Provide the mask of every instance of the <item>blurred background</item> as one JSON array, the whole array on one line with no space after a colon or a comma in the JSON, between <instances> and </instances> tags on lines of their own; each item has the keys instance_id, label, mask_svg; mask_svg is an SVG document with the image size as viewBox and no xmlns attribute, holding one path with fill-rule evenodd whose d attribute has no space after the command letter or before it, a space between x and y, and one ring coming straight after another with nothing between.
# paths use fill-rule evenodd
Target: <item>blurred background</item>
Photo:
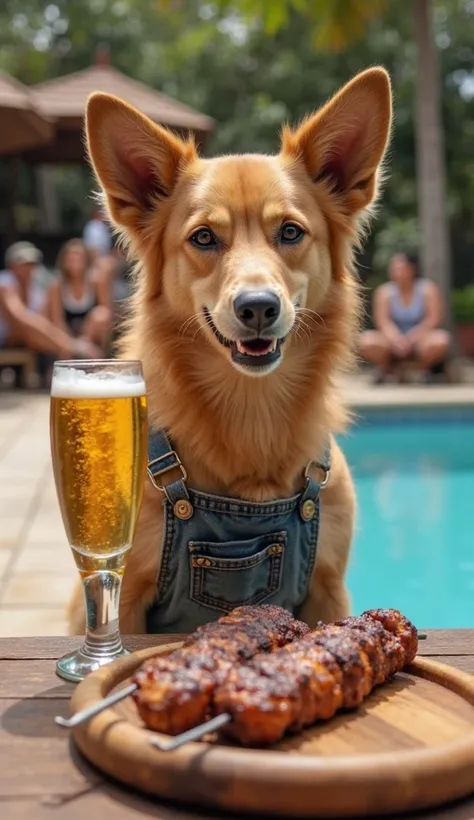
<instances>
[{"instance_id":1,"label":"blurred background","mask_svg":"<svg viewBox=\"0 0 474 820\"><path fill-rule=\"evenodd\" d=\"M356 425L343 441L356 479L361 510L350 578L355 608L398 605L423 626L474 626L472 512L474 480L474 0L95 0L2 0L0 12L0 258L5 256L4 285L11 289L18 266L33 268L37 302L23 293L23 302L43 317L22 340L10 336L4 316L3 343L0 309L0 511L0 635L63 631L63 608L73 575L50 474L47 426L47 397L36 390L48 386L48 356L38 363L36 351L56 357L61 351L110 355L130 288L129 269L94 201L95 186L84 155L83 116L87 96L96 89L110 92L129 101L154 120L181 132L193 131L203 154L276 151L282 123L294 123L321 104L357 72L376 63L386 66L393 82L395 119L386 182L373 228L358 259L358 274L364 287L366 329L381 330L373 310L373 293L390 278L395 282L417 277L434 283L443 313L435 324L442 353L428 362L413 361L401 372L380 373L381 360L368 344L359 372L345 382L347 396L356 413Z\"/></svg>"},{"instance_id":2,"label":"blurred background","mask_svg":"<svg viewBox=\"0 0 474 820\"><path fill-rule=\"evenodd\" d=\"M200 129L205 154L240 151L274 151L282 122L294 122L326 100L342 84L360 69L380 62L390 71L395 91L395 126L388 181L379 214L361 261L360 274L370 288L385 278L390 255L401 246L419 250L421 230L428 255L428 271L451 295L457 319L474 318L473 266L474 262L474 5L472 0L240 0L234 2L193 0L70 0L50 4L42 0L5 0L0 9L0 68L25 86L12 85L11 96L17 93L19 107L36 109L48 124L34 128L38 143L26 146L12 134L1 150L0 203L0 234L3 251L17 236L33 239L44 252L46 267L53 266L62 241L81 233L91 211L91 181L83 156L79 120L89 88L111 84L110 77L101 81L100 71L113 72L117 90L126 95L129 78L147 85L142 91L152 109L152 89L163 94L161 118L167 124ZM184 103L207 116L187 121L182 108L173 111L173 101ZM159 116L159 98L150 113ZM132 84L127 90L134 101Z\"/></svg>"}]
</instances>

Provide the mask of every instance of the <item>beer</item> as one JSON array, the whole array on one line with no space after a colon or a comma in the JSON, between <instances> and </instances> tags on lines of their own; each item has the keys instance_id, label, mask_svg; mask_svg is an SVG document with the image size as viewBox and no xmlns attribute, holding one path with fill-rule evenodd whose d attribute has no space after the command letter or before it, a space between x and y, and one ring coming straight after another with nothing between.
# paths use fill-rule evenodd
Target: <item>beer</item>
<instances>
[{"instance_id":1,"label":"beer","mask_svg":"<svg viewBox=\"0 0 474 820\"><path fill-rule=\"evenodd\" d=\"M76 564L83 579L96 572L104 570L122 574L132 542L142 497L147 456L146 402L145 387L142 375L132 376L122 372L88 373L79 369L79 363L73 368L57 368L52 382L50 419L53 468L63 521Z\"/></svg>"}]
</instances>

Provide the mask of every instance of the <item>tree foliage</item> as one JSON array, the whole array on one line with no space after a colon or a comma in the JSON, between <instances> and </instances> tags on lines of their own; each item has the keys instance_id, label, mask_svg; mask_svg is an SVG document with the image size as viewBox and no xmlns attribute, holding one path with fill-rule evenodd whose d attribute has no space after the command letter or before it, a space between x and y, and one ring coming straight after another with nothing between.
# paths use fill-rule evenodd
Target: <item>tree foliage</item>
<instances>
[{"instance_id":1,"label":"tree foliage","mask_svg":"<svg viewBox=\"0 0 474 820\"><path fill-rule=\"evenodd\" d=\"M321 104L357 71L374 64L384 64L391 74L394 90L395 122L385 191L363 263L378 275L383 272L389 253L399 245L416 246L418 232L414 153L414 89L415 57L411 26L411 0L299 0L260 0L256 17L254 0L154 0L4 0L0 7L0 66L29 84L89 66L99 43L108 41L114 66L162 91L193 106L215 118L218 127L205 150L209 152L275 151L281 126L286 121L294 122ZM440 53L448 183L448 209L454 246L455 275L458 283L472 279L474 247L474 0L446 0L437 4L436 35ZM314 39L337 18L338 4L344 5L346 24L332 44L344 49L337 51L322 49ZM351 29L351 23L362 10L363 29ZM73 185L67 184L68 196L74 197ZM308 12L319 25L309 24Z\"/></svg>"}]
</instances>

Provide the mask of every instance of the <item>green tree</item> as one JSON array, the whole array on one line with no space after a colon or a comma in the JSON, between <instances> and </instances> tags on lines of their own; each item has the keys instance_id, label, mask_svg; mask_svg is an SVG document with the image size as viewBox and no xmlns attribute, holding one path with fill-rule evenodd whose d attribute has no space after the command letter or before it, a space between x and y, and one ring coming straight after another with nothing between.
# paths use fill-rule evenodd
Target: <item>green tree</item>
<instances>
[{"instance_id":1,"label":"green tree","mask_svg":"<svg viewBox=\"0 0 474 820\"><path fill-rule=\"evenodd\" d=\"M409 5L396 0L398 14L409 14L412 6L413 22L413 37L416 47L417 62L416 77L416 132L418 199L420 222L420 245L422 268L439 286L448 305L451 288L451 259L446 204L446 189L443 126L441 117L438 60L432 20L432 0L410 0ZM330 50L339 51L347 47L351 41L361 36L368 21L383 12L387 5L387 0L263 0L258 5L258 13L262 15L270 34L287 25L292 9L306 17L313 28L315 45ZM221 8L232 7L247 15L255 15L257 8L253 0L217 0Z\"/></svg>"}]
</instances>

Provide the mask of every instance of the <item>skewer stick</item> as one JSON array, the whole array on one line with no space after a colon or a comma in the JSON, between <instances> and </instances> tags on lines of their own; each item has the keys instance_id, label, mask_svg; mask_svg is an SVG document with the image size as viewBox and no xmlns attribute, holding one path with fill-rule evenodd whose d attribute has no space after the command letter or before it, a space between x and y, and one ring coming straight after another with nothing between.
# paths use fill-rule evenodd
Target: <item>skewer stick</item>
<instances>
[{"instance_id":1,"label":"skewer stick","mask_svg":"<svg viewBox=\"0 0 474 820\"><path fill-rule=\"evenodd\" d=\"M88 708L75 713L70 719L59 716L55 716L55 723L64 728L73 728L89 720L108 708L132 695L138 689L137 684L130 685L110 695ZM175 737L169 741L162 741L157 738L151 738L150 744L163 751L169 751L178 748L185 743L200 739L204 735L209 732L215 731L223 726L231 720L229 714L221 714L207 722L191 729ZM419 632L417 640L427 640L427 633Z\"/></svg>"},{"instance_id":2,"label":"skewer stick","mask_svg":"<svg viewBox=\"0 0 474 820\"><path fill-rule=\"evenodd\" d=\"M178 735L169 740L164 741L154 736L150 737L150 744L154 747L162 751L171 751L176 749L189 742L200 740L206 734L216 731L228 723L232 720L231 715L227 713L222 713L213 718L208 721Z\"/></svg>"},{"instance_id":3,"label":"skewer stick","mask_svg":"<svg viewBox=\"0 0 474 820\"><path fill-rule=\"evenodd\" d=\"M55 719L56 724L65 728L73 728L85 722L111 706L125 699L134 693L138 687L137 684L134 683L118 691L99 701L92 706L76 713L70 718L64 718L61 716L56 716Z\"/></svg>"},{"instance_id":4,"label":"skewer stick","mask_svg":"<svg viewBox=\"0 0 474 820\"><path fill-rule=\"evenodd\" d=\"M218 730L231 721L232 719L231 715L227 713L223 713L213 718L208 721L178 735L169 740L162 740L154 736L150 737L150 745L160 750L166 752L175 750L189 742L200 740L207 734ZM424 633L418 633L418 640L426 640L428 634Z\"/></svg>"}]
</instances>

